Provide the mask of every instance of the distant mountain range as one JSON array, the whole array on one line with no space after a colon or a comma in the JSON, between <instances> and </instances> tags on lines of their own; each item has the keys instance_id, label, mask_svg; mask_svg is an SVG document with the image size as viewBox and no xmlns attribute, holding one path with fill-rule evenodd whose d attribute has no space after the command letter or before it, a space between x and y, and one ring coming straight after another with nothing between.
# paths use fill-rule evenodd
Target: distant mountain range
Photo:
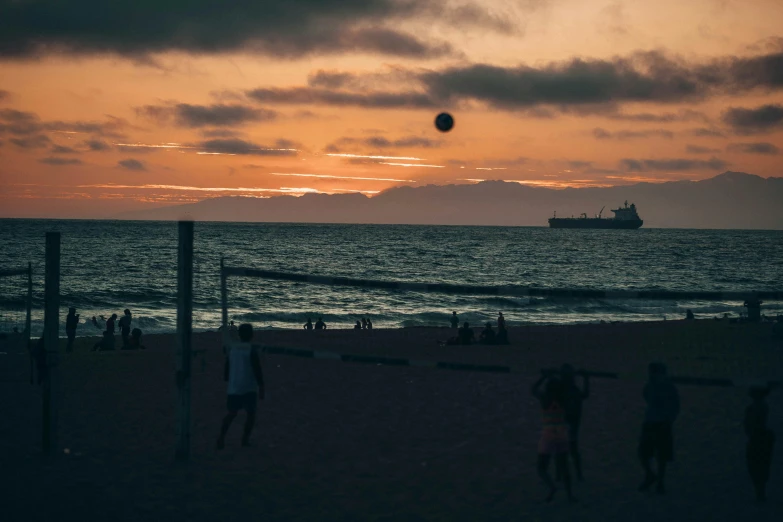
<instances>
[{"instance_id":1,"label":"distant mountain range","mask_svg":"<svg viewBox=\"0 0 783 522\"><path fill-rule=\"evenodd\" d=\"M356 194L307 194L301 197L279 196L266 199L243 197L221 197L208 199L195 203L129 212L116 216L120 219L153 220L175 220L188 217L200 221L346 223L532 226L548 226L547 220L556 211L559 217L576 216L584 212L593 217L605 205L604 216L612 216L611 210L626 201L635 203L646 228L783 229L783 177L765 178L754 175L730 171L706 180L640 184L602 188L553 189L527 186L512 182L486 181L475 184L392 188L372 197Z\"/></svg>"}]
</instances>

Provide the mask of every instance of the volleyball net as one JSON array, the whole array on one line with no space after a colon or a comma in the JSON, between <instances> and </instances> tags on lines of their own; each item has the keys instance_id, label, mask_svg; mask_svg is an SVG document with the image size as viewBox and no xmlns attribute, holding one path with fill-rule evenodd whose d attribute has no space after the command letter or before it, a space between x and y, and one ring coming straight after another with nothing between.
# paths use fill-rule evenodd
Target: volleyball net
<instances>
[{"instance_id":1,"label":"volleyball net","mask_svg":"<svg viewBox=\"0 0 783 522\"><path fill-rule=\"evenodd\" d=\"M229 326L229 278L249 278L296 282L306 284L335 286L396 291L422 292L474 296L519 296L582 299L615 299L733 301L757 302L762 301L783 301L783 291L680 291L658 290L607 290L568 288L540 288L511 285L490 286L482 285L460 285L444 283L403 282L293 273L252 268L227 266L221 258L220 273L223 342L232 342ZM297 357L379 365L422 367L459 371L528 374L530 369L499 365L472 364L333 352L328 351L278 346L263 346L264 353ZM780 380L750 379L743 377L721 378L709 378L685 376L671 376L674 382L685 385L720 387L736 387L757 386L780 387ZM639 380L646 378L646 374L605 371L589 371L584 373L594 378L608 379Z\"/></svg>"}]
</instances>

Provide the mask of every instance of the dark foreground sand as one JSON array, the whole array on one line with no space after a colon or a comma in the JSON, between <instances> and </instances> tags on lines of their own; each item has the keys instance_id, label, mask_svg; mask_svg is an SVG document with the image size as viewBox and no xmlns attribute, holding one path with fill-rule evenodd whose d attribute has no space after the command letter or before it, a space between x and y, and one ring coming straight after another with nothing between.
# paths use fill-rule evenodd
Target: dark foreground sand
<instances>
[{"instance_id":1,"label":"dark foreground sand","mask_svg":"<svg viewBox=\"0 0 783 522\"><path fill-rule=\"evenodd\" d=\"M534 472L540 412L528 390L540 367L567 362L597 370L643 373L651 359L668 362L671 373L710 377L783 378L783 346L771 343L769 325L732 325L708 321L659 323L517 328L511 329L512 347L438 347L436 341L451 334L447 329L424 328L362 332L339 330L322 332L278 331L261 333L261 342L355 353L402 355L422 359L508 364L524 373L506 375L366 365L266 355L267 398L260 408L254 448L239 448L243 414L232 428L225 451L216 453L213 446L224 410L225 392L218 334L197 334L195 344L206 353L194 358L192 460L186 465L174 464L176 387L174 336L145 336L146 352L88 353L94 339L79 339L75 353L63 355L59 446L70 451L49 462L40 456L41 390L29 384L28 357L11 353L0 358L0 520L9 522L46 520L189 521L253 520L536 521L676 521L783 520L783 391L770 395L770 425L779 437L766 506L756 505L745 469L742 418L748 390L681 386L682 414L675 426L675 462L670 468L666 496L636 492L642 474L634 453L643 413L640 380L593 380L593 395L585 405L582 442L586 482L574 486L580 504L569 505L561 491L550 506L541 502L546 491Z\"/></svg>"}]
</instances>

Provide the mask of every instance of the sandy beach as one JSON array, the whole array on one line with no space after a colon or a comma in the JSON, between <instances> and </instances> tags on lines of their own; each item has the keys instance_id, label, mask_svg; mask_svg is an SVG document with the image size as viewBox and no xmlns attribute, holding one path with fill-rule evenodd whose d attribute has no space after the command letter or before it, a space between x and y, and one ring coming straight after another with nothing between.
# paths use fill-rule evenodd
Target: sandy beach
<instances>
[{"instance_id":1,"label":"sandy beach","mask_svg":"<svg viewBox=\"0 0 783 522\"><path fill-rule=\"evenodd\" d=\"M783 346L771 340L771 324L669 321L665 322L510 328L511 345L442 347L437 344L454 333L447 328L414 328L390 330L259 331L256 338L262 344L442 361L509 365L515 373L495 374L350 363L264 355L267 400L261 404L252 448L240 448L242 414L232 428L223 452L213 449L226 404L219 333L194 335L192 411L192 455L189 464L175 464L176 350L174 335L145 335L146 351L89 352L97 338L77 338L75 353L61 355L59 458L47 460L40 455L41 389L29 384L29 359L23 354L0 355L0 490L4 521L85 520L213 521L218 520L463 521L508 520L540 521L783 520L783 448L776 448L766 505L756 505L744 461L743 411L748 402L747 389L680 386L682 412L675 425L675 462L669 467L666 495L636 492L643 475L635 455L644 408L641 392L648 362L667 362L671 374L705 377L783 379ZM536 448L541 422L540 408L528 391L540 369L565 362L581 368L630 374L626 380L593 379L591 398L586 402L581 435L585 480L573 488L579 503L570 505L561 490L551 505L542 502L547 491L535 473ZM769 426L783 438L783 392L769 395Z\"/></svg>"}]
</instances>

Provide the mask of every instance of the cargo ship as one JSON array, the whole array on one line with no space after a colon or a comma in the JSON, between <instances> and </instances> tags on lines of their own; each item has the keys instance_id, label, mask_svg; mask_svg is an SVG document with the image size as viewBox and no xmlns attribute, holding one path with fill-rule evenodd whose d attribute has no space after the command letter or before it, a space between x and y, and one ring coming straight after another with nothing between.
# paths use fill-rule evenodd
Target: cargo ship
<instances>
[{"instance_id":1,"label":"cargo ship","mask_svg":"<svg viewBox=\"0 0 783 522\"><path fill-rule=\"evenodd\" d=\"M562 218L558 218L555 211L554 217L548 220L550 228L567 228L590 229L638 229L643 225L643 221L638 215L635 204L628 205L626 200L625 206L611 211L616 215L612 218L605 218L601 217L603 211L605 207L601 209L598 215L592 218L588 218L583 212L580 217Z\"/></svg>"}]
</instances>

